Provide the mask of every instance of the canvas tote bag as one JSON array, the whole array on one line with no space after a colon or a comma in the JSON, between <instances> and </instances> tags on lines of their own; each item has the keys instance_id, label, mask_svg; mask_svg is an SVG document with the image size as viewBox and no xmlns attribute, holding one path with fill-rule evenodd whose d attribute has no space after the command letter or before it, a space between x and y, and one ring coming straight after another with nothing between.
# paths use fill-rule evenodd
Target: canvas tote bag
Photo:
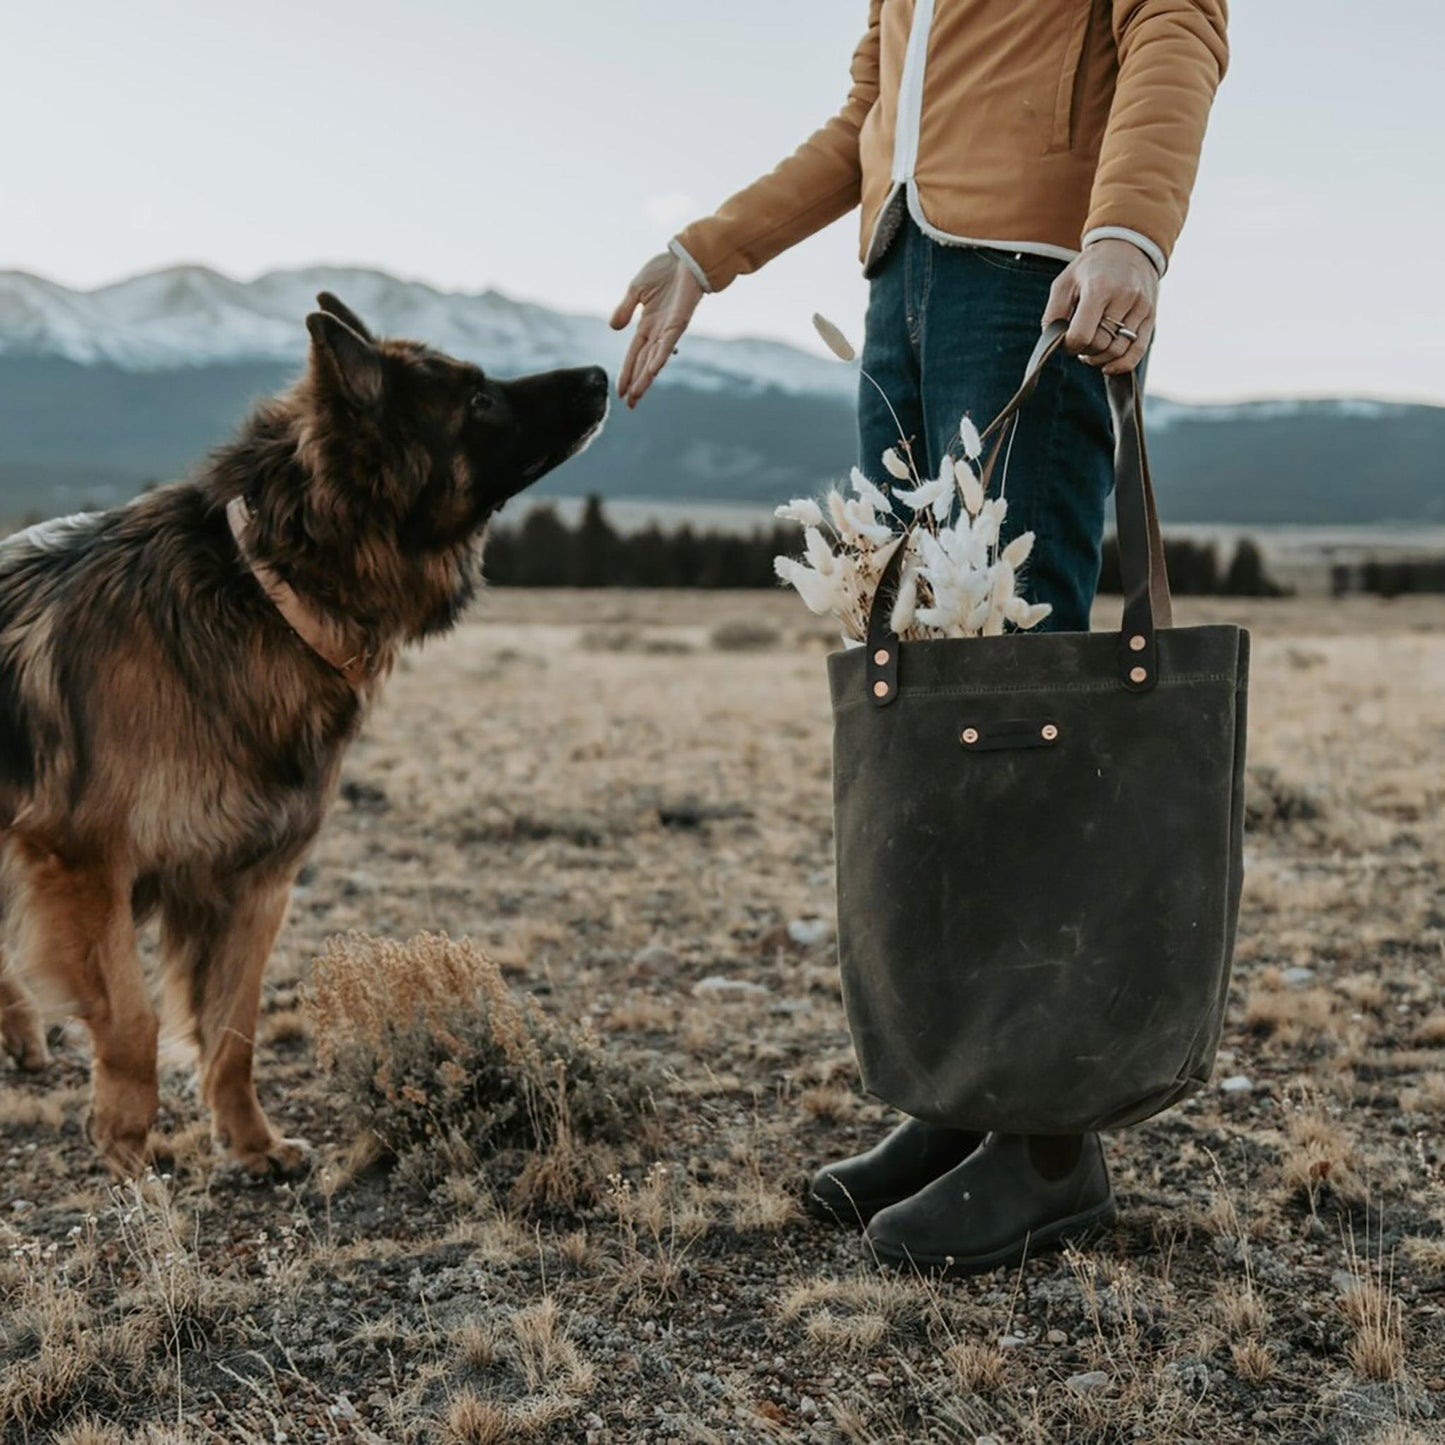
<instances>
[{"instance_id":1,"label":"canvas tote bag","mask_svg":"<svg viewBox=\"0 0 1445 1445\"><path fill-rule=\"evenodd\" d=\"M1116 432L1116 521L1125 598L1120 632L1029 634L900 643L889 625L903 547L896 547L874 599L866 646L830 655L840 963L846 1012L866 1089L913 1117L958 1128L1048 1134L1107 1129L1140 1121L1196 1092L1209 1078L1225 1010L1241 883L1248 633L1233 625L1174 627L1135 378L1108 378ZM1060 347L1065 327L1045 331L1020 390L986 432L989 478L1043 367Z\"/></svg>"}]
</instances>

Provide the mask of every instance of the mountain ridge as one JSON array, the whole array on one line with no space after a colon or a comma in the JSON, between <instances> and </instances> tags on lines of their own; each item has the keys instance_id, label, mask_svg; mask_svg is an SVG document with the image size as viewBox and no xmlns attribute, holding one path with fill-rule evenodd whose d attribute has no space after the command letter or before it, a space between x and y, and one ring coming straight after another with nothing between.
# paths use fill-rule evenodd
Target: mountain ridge
<instances>
[{"instance_id":1,"label":"mountain ridge","mask_svg":"<svg viewBox=\"0 0 1445 1445\"><path fill-rule=\"evenodd\" d=\"M24 271L0 271L0 516L118 502L143 484L183 474L233 430L254 400L288 383L305 357L304 317L323 288L341 295L382 334L410 335L506 375L595 361L615 373L628 341L602 318L561 312L496 291L454 292L366 267L313 266L275 270L244 282L205 266L183 264L81 291ZM776 341L689 336L639 412L618 411L597 446L544 484L543 494L769 502L815 490L853 461L856 368ZM1445 524L1445 407L1364 398L1288 399L1189 405L1151 394L1147 409L1160 499L1168 521L1344 525L1373 521ZM1363 502L1357 478L1371 481Z\"/></svg>"}]
</instances>

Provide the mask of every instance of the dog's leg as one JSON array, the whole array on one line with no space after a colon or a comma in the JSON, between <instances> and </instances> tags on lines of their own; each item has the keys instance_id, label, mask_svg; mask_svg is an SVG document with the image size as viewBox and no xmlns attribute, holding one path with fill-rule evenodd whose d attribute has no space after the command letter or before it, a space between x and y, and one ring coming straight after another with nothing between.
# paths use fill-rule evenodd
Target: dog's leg
<instances>
[{"instance_id":1,"label":"dog's leg","mask_svg":"<svg viewBox=\"0 0 1445 1445\"><path fill-rule=\"evenodd\" d=\"M13 1058L20 1069L28 1071L41 1071L49 1063L50 1057L40 1016L30 995L18 978L6 974L4 950L0 948L0 1047Z\"/></svg>"},{"instance_id":2,"label":"dog's leg","mask_svg":"<svg viewBox=\"0 0 1445 1445\"><path fill-rule=\"evenodd\" d=\"M137 1174L147 1165L148 1134L158 1108L156 1052L158 1025L147 991L137 949L128 881L106 866L75 866L37 848L18 859L17 942L28 969L46 974L75 1003L93 1041L92 1098L87 1132L111 1169L121 1177Z\"/></svg>"},{"instance_id":3,"label":"dog's leg","mask_svg":"<svg viewBox=\"0 0 1445 1445\"><path fill-rule=\"evenodd\" d=\"M212 1114L212 1131L216 1142L250 1173L259 1177L296 1174L308 1165L309 1147L305 1140L281 1137L269 1122L258 1101L253 1078L253 1058L264 969L288 911L292 879L288 876L246 883L222 911L166 906L164 924L173 983L186 989L198 1046L202 1091Z\"/></svg>"}]
</instances>

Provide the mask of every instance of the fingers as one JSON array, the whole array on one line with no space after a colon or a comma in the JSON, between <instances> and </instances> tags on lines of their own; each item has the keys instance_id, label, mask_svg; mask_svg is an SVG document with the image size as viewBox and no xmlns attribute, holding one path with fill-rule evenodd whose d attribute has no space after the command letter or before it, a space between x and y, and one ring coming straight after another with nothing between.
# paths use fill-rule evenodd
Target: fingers
<instances>
[{"instance_id":1,"label":"fingers","mask_svg":"<svg viewBox=\"0 0 1445 1445\"><path fill-rule=\"evenodd\" d=\"M1118 356L1101 366L1105 375L1126 375L1135 370L1147 354L1155 326L1154 317L1146 306L1140 304L1125 320L1126 328L1137 333L1136 339L1118 338L1128 344Z\"/></svg>"},{"instance_id":2,"label":"fingers","mask_svg":"<svg viewBox=\"0 0 1445 1445\"><path fill-rule=\"evenodd\" d=\"M642 292L636 281L630 284L624 297L611 315L610 324L613 330L622 330L629 324L637 308L642 302Z\"/></svg>"},{"instance_id":3,"label":"fingers","mask_svg":"<svg viewBox=\"0 0 1445 1445\"><path fill-rule=\"evenodd\" d=\"M1081 358L1088 366L1105 367L1121 358L1133 343L1131 338L1122 334L1121 329L1137 330L1112 312L1106 311L1101 319L1097 345L1090 348L1089 353Z\"/></svg>"},{"instance_id":4,"label":"fingers","mask_svg":"<svg viewBox=\"0 0 1445 1445\"><path fill-rule=\"evenodd\" d=\"M1071 266L1063 271L1055 280L1051 288L1047 305L1041 319L1041 330L1054 322L1069 319L1074 309L1078 296L1078 290Z\"/></svg>"},{"instance_id":5,"label":"fingers","mask_svg":"<svg viewBox=\"0 0 1445 1445\"><path fill-rule=\"evenodd\" d=\"M1108 335L1100 329L1105 307L1105 297L1098 289L1085 287L1080 293L1065 339L1065 345L1068 351L1077 356L1085 356L1109 344Z\"/></svg>"},{"instance_id":6,"label":"fingers","mask_svg":"<svg viewBox=\"0 0 1445 1445\"><path fill-rule=\"evenodd\" d=\"M682 324L673 322L660 327L641 351L639 361L629 380L630 385L622 392L629 407L635 407L645 394L672 356L684 329Z\"/></svg>"},{"instance_id":7,"label":"fingers","mask_svg":"<svg viewBox=\"0 0 1445 1445\"><path fill-rule=\"evenodd\" d=\"M634 335L630 344L619 375L617 387L619 397L630 402L630 394L638 371L641 358L649 348L652 340L651 330L644 321Z\"/></svg>"}]
</instances>

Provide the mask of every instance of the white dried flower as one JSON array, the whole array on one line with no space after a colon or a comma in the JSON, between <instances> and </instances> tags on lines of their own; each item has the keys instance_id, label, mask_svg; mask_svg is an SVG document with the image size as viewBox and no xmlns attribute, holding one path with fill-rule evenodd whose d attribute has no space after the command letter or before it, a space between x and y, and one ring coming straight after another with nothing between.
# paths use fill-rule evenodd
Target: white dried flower
<instances>
[{"instance_id":1,"label":"white dried flower","mask_svg":"<svg viewBox=\"0 0 1445 1445\"><path fill-rule=\"evenodd\" d=\"M887 514L891 511L891 505L879 487L872 482L856 465L851 469L850 480L858 497L870 503L876 511Z\"/></svg>"},{"instance_id":2,"label":"white dried flower","mask_svg":"<svg viewBox=\"0 0 1445 1445\"><path fill-rule=\"evenodd\" d=\"M965 457L945 459L940 477L924 482L905 442L882 453L883 467L894 481L913 484L907 489L879 487L858 468L850 470L850 495L835 487L816 501L797 499L776 510L777 517L803 525L805 557L775 559L777 576L797 589L812 611L838 620L846 647L865 643L872 603L897 545L908 548L888 617L899 638L997 636L1012 627L1027 631L1052 614L1049 605L1031 605L1019 592L1019 572L1031 555L1035 540L1028 532L1000 547L1008 506L1002 497L988 499L973 461L982 451L982 438L966 416L958 426ZM854 354L845 338L820 317L819 332L840 357ZM893 515L896 502L912 510L914 522L902 543Z\"/></svg>"},{"instance_id":3,"label":"white dried flower","mask_svg":"<svg viewBox=\"0 0 1445 1445\"><path fill-rule=\"evenodd\" d=\"M854 362L857 358L857 353L842 331L832 322L816 312L812 317L814 328L833 354L844 362Z\"/></svg>"},{"instance_id":4,"label":"white dried flower","mask_svg":"<svg viewBox=\"0 0 1445 1445\"><path fill-rule=\"evenodd\" d=\"M938 478L922 484L913 490L895 490L895 499L917 513L932 508L943 498L951 508L952 483L943 478Z\"/></svg>"},{"instance_id":5,"label":"white dried flower","mask_svg":"<svg viewBox=\"0 0 1445 1445\"><path fill-rule=\"evenodd\" d=\"M780 520L796 522L805 526L816 526L822 523L823 517L821 509L816 501L811 499L794 499L788 503L775 508L774 516Z\"/></svg>"},{"instance_id":6,"label":"white dried flower","mask_svg":"<svg viewBox=\"0 0 1445 1445\"><path fill-rule=\"evenodd\" d=\"M1021 534L1012 540L1002 553L1003 560L1016 569L1022 566L1030 556L1035 542L1035 534L1030 531Z\"/></svg>"},{"instance_id":7,"label":"white dried flower","mask_svg":"<svg viewBox=\"0 0 1445 1445\"><path fill-rule=\"evenodd\" d=\"M882 463L891 476L898 480L906 481L913 479L913 472L894 447L889 447L882 454Z\"/></svg>"},{"instance_id":8,"label":"white dried flower","mask_svg":"<svg viewBox=\"0 0 1445 1445\"><path fill-rule=\"evenodd\" d=\"M901 636L913 625L917 607L917 573L915 569L908 568L899 586L890 617L890 624L893 632Z\"/></svg>"},{"instance_id":9,"label":"white dried flower","mask_svg":"<svg viewBox=\"0 0 1445 1445\"><path fill-rule=\"evenodd\" d=\"M853 535L879 545L889 540L895 534L892 526L877 519L873 506L864 499L856 498L845 503L845 512L852 527Z\"/></svg>"},{"instance_id":10,"label":"white dried flower","mask_svg":"<svg viewBox=\"0 0 1445 1445\"><path fill-rule=\"evenodd\" d=\"M963 499L965 509L970 517L977 516L985 500L982 485L969 463L961 460L955 464L955 477Z\"/></svg>"},{"instance_id":11,"label":"white dried flower","mask_svg":"<svg viewBox=\"0 0 1445 1445\"><path fill-rule=\"evenodd\" d=\"M835 561L833 551L817 527L808 527L804 534L805 547L809 562L815 571L824 576L831 575L835 569Z\"/></svg>"}]
</instances>

